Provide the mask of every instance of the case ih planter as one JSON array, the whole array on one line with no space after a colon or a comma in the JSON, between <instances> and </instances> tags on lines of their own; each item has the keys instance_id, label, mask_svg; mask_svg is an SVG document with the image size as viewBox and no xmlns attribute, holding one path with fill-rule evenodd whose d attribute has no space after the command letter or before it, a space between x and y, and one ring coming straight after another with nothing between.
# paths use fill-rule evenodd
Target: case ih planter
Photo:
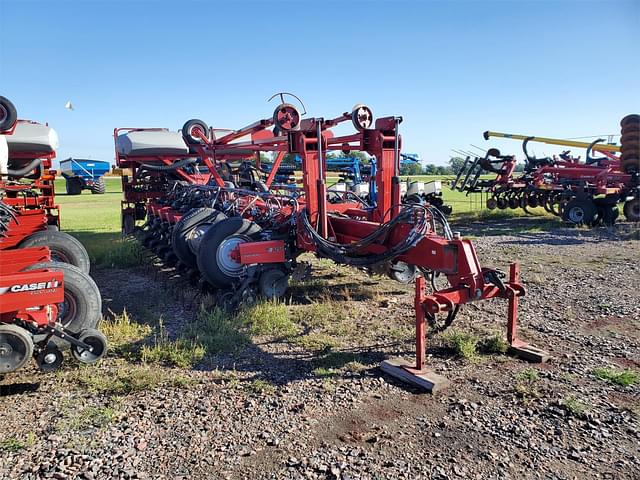
<instances>
[{"instance_id":1,"label":"case ih planter","mask_svg":"<svg viewBox=\"0 0 640 480\"><path fill-rule=\"evenodd\" d=\"M50 248L42 245L60 238L61 232L47 230L47 215L45 210L29 203L15 200L32 198L28 189L15 183L17 177L29 176L33 170L39 170L44 163L30 161L24 171L17 171L10 162L17 157L4 149L0 154L0 164L11 167L3 170L2 175L10 179L0 182L0 375L21 369L32 356L42 371L53 371L61 366L63 359L62 347L69 346L72 354L79 362L94 363L105 354L107 346L105 337L95 329L101 317L101 300L99 290L91 278L73 265L53 261ZM5 97L0 97L0 140L16 132L15 108ZM17 191L24 193L23 197L13 194ZM41 171L37 176L36 181L43 176ZM13 208L11 204L19 206L20 210ZM25 158L33 154L31 150Z\"/></svg>"},{"instance_id":2,"label":"case ih planter","mask_svg":"<svg viewBox=\"0 0 640 480\"><path fill-rule=\"evenodd\" d=\"M257 295L273 298L285 295L289 277L306 269L296 261L300 254L309 251L343 264L388 273L391 277L404 282L416 281L415 301L417 356L415 365L386 362L384 369L433 390L438 380L425 370L426 323L436 325L436 317L443 313L449 326L463 304L497 297L508 299L508 340L514 352L542 362L548 355L519 341L516 335L517 302L526 291L520 283L516 264L511 267L508 280L502 272L480 266L471 242L453 234L442 212L428 204L402 204L399 176L401 141L399 130L402 117L387 117L374 120L371 110L362 104L336 118L303 118L295 106L283 102L270 117L233 131L211 129L201 120L190 120L184 125L181 136L164 129L116 129L114 133L117 165L131 170L123 179L122 226L126 233L138 232L145 245L188 274L200 278L218 292L218 301L232 307ZM326 181L326 152L335 151L349 152L353 150L364 151L375 159L376 202L371 206L355 196L347 196L341 201L328 201ZM280 186L273 181L286 152L301 156L302 187ZM427 292L425 280L440 274L448 278L449 287ZM260 152L271 152L274 159L268 176L261 173ZM331 129L348 121L356 130L337 137Z\"/></svg>"},{"instance_id":3,"label":"case ih planter","mask_svg":"<svg viewBox=\"0 0 640 480\"><path fill-rule=\"evenodd\" d=\"M490 149L484 158L466 159L451 188L468 192L488 192L491 196L487 201L487 208L512 209L522 208L528 212L528 208L543 207L550 213L562 217L566 222L594 226L599 224L612 225L619 216L618 205L622 203L625 217L630 221L640 221L640 169L637 138L640 134L639 115L629 115L622 120L623 132L621 147L603 144L601 138L589 144L565 140L539 137L529 137L485 131L485 138L496 137L523 139L523 150L526 160L523 174L515 175L516 158L510 155L502 156L497 149ZM532 140L556 145L587 146L585 164L571 156L569 151L563 152L559 158L535 158L528 153L527 144ZM491 180L482 180L481 175L494 172L497 176ZM599 151L603 156L596 158L592 157L592 151ZM620 157L615 154L625 149Z\"/></svg>"}]
</instances>

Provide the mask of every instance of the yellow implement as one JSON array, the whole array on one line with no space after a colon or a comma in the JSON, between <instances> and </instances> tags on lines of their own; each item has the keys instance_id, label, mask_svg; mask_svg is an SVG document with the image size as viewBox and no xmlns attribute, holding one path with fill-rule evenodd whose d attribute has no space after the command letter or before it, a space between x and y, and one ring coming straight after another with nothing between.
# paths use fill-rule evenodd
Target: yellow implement
<instances>
[{"instance_id":1,"label":"yellow implement","mask_svg":"<svg viewBox=\"0 0 640 480\"><path fill-rule=\"evenodd\" d=\"M487 140L492 137L513 139L518 140L524 140L529 139L530 141L543 143L547 144L565 146L583 148L588 148L592 143L561 139L543 137L539 137L505 133L488 131L485 131L483 135L486 141ZM592 150L611 152L620 152L620 146L604 144L597 144L592 147Z\"/></svg>"}]
</instances>

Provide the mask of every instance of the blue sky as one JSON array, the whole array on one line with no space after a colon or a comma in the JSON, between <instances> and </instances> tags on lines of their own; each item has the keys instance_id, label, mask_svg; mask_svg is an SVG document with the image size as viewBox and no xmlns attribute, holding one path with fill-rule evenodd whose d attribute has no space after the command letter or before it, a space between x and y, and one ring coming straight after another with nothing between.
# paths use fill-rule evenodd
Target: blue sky
<instances>
[{"instance_id":1,"label":"blue sky","mask_svg":"<svg viewBox=\"0 0 640 480\"><path fill-rule=\"evenodd\" d=\"M58 155L113 160L112 128L159 126L177 129L189 118L201 118L216 127L237 128L270 115L275 105L265 102L276 91L292 91L301 97L312 115L330 117L350 109L354 103L368 103L376 116L403 115L404 152L419 152L428 163L445 164L454 148L497 146L505 152L520 152L520 145L507 141L485 142L481 135L485 129L565 138L617 133L620 117L640 110L640 1L574 2L461 2L396 1L282 2L275 0L257 2L131 1L56 1L0 0L0 93L15 102L21 117L50 123L59 133L61 145ZM553 147L535 146L536 154L556 152ZM73 101L76 111L64 110L66 100Z\"/></svg>"}]
</instances>

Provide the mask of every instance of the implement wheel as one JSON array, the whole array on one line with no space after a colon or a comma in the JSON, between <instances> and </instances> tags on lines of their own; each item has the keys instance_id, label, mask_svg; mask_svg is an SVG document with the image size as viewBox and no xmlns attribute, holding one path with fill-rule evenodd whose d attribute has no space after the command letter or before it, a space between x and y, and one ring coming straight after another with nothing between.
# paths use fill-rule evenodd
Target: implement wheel
<instances>
[{"instance_id":1,"label":"implement wheel","mask_svg":"<svg viewBox=\"0 0 640 480\"><path fill-rule=\"evenodd\" d=\"M33 355L34 348L31 336L27 330L12 324L0 324L0 374L6 374L17 370L24 366L25 364Z\"/></svg>"},{"instance_id":2,"label":"implement wheel","mask_svg":"<svg viewBox=\"0 0 640 480\"><path fill-rule=\"evenodd\" d=\"M625 202L623 209L624 214L627 220L633 222L640 222L640 196L629 201Z\"/></svg>"},{"instance_id":3,"label":"implement wheel","mask_svg":"<svg viewBox=\"0 0 640 480\"><path fill-rule=\"evenodd\" d=\"M591 224L595 218L597 213L597 209L593 201L589 199L572 199L563 207L562 216L563 220L577 225L586 224Z\"/></svg>"},{"instance_id":4,"label":"implement wheel","mask_svg":"<svg viewBox=\"0 0 640 480\"><path fill-rule=\"evenodd\" d=\"M4 131L9 130L13 127L17 120L17 112L15 107L11 101L4 97L0 95L0 131Z\"/></svg>"},{"instance_id":5,"label":"implement wheel","mask_svg":"<svg viewBox=\"0 0 640 480\"><path fill-rule=\"evenodd\" d=\"M87 329L78 336L78 340L79 340L90 346L91 350L81 348L75 345L71 345L71 352L74 358L78 361L85 364L91 364L95 363L103 357L107 350L107 339L100 331L93 329Z\"/></svg>"},{"instance_id":6,"label":"implement wheel","mask_svg":"<svg viewBox=\"0 0 640 480\"><path fill-rule=\"evenodd\" d=\"M201 242L197 257L197 264L200 271L208 282L216 288L226 288L230 286L241 277L245 269L234 254L238 245L258 240L261 229L258 225L248 220L237 217L232 217L218 223L215 228L210 228L205 234Z\"/></svg>"},{"instance_id":7,"label":"implement wheel","mask_svg":"<svg viewBox=\"0 0 640 480\"><path fill-rule=\"evenodd\" d=\"M34 233L28 237L19 244L19 248L35 247L46 246L50 248L52 260L73 265L81 270L84 274L89 274L90 268L90 259L88 254L82 243L72 236L63 232L52 230L47 230Z\"/></svg>"},{"instance_id":8,"label":"implement wheel","mask_svg":"<svg viewBox=\"0 0 640 480\"><path fill-rule=\"evenodd\" d=\"M191 268L197 268L197 257L196 257L200 242L209 228L214 225L227 218L222 212L211 208L202 207L190 211L179 220L175 225L172 232L172 247L174 252L180 261L185 265Z\"/></svg>"},{"instance_id":9,"label":"implement wheel","mask_svg":"<svg viewBox=\"0 0 640 480\"><path fill-rule=\"evenodd\" d=\"M23 271L27 271L47 268L54 271L61 271L64 275L64 301L58 305L58 313L57 322L70 333L78 333L84 330L95 328L102 318L102 303L100 291L91 277L81 271L75 266L59 262L49 262L31 265ZM67 346L68 342L57 337L51 339L59 346Z\"/></svg>"}]
</instances>

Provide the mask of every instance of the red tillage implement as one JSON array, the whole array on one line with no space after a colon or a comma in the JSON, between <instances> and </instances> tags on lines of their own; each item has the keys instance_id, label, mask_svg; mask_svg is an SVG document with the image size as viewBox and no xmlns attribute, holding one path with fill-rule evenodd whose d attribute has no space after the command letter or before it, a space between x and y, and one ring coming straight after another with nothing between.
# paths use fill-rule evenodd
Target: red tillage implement
<instances>
[{"instance_id":1,"label":"red tillage implement","mask_svg":"<svg viewBox=\"0 0 640 480\"><path fill-rule=\"evenodd\" d=\"M201 277L219 292L219 300L233 306L258 294L270 298L284 296L290 275L299 271L298 256L308 251L339 263L377 271L386 270L391 277L406 282L416 280L415 306L417 351L415 365L385 362L383 369L433 390L438 384L425 370L426 328L440 314L445 314L450 325L463 304L499 297L508 300L508 341L514 352L533 360L544 361L548 355L527 345L516 337L518 298L526 293L519 280L517 265L512 264L508 281L499 271L481 267L471 242L453 234L443 213L428 204L402 204L399 177L401 138L399 131L402 117L386 117L374 120L370 108L359 104L351 111L330 119L304 118L293 105L282 103L271 118L260 120L242 129L219 134L198 119L187 122L182 130L184 142L168 146L168 138L156 138L159 153L150 155L142 136L157 134L157 130L115 129L116 154L119 165L132 170L124 180L123 227L126 232L134 231L136 220L147 219L141 230L144 244L166 259ZM360 150L375 158L377 201L372 205L348 193L342 201L327 201L326 152ZM285 154L299 155L302 161L301 187L272 183ZM448 287L427 292L425 281L440 273L448 279ZM270 153L273 163L268 175L260 170L260 153ZM336 136L333 129L350 121L356 131ZM125 153L121 146L127 142L145 153L138 155L134 147ZM139 138L121 138L135 131ZM179 149L171 156L166 155L167 149Z\"/></svg>"}]
</instances>

